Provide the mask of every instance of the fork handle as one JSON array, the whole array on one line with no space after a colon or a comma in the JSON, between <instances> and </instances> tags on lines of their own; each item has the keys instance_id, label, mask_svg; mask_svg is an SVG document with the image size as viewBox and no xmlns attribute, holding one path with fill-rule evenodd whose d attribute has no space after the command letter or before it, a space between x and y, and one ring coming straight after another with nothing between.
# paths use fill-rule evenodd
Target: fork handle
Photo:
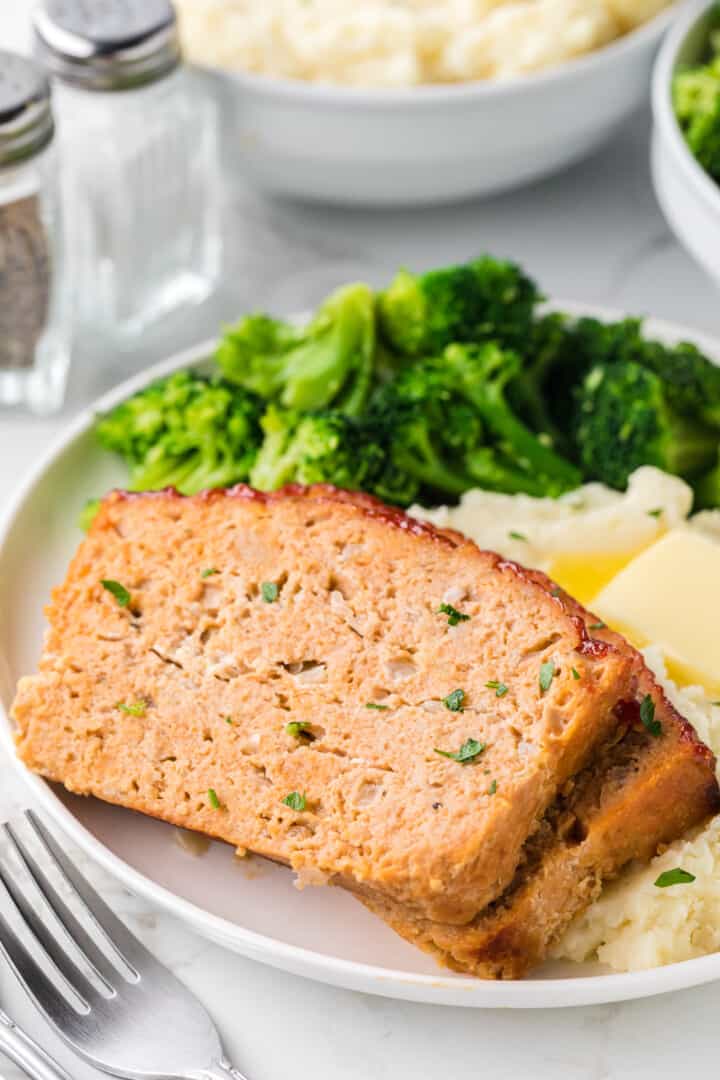
<instances>
[{"instance_id":1,"label":"fork handle","mask_svg":"<svg viewBox=\"0 0 720 1080\"><path fill-rule=\"evenodd\" d=\"M32 1080L71 1080L69 1074L20 1028L15 1023L4 1011L0 1010L0 1050L9 1058Z\"/></svg>"},{"instance_id":2,"label":"fork handle","mask_svg":"<svg viewBox=\"0 0 720 1080\"><path fill-rule=\"evenodd\" d=\"M208 1069L204 1070L198 1074L197 1080L246 1080L245 1076L238 1070L233 1067L230 1062L223 1058Z\"/></svg>"}]
</instances>

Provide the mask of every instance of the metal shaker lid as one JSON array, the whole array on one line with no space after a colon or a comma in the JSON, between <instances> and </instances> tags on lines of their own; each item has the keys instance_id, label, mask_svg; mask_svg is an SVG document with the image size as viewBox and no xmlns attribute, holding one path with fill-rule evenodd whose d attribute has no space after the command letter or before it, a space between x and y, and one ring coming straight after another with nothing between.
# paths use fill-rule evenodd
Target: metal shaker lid
<instances>
[{"instance_id":1,"label":"metal shaker lid","mask_svg":"<svg viewBox=\"0 0 720 1080\"><path fill-rule=\"evenodd\" d=\"M9 52L0 51L0 167L15 163L31 156L43 149L53 137L54 128L48 81L36 65L30 60Z\"/></svg>"},{"instance_id":2,"label":"metal shaker lid","mask_svg":"<svg viewBox=\"0 0 720 1080\"><path fill-rule=\"evenodd\" d=\"M33 15L36 56L51 74L63 81L90 90L114 91L134 88L161 78L176 68L180 61L181 54L176 15L170 0L41 0Z\"/></svg>"}]
</instances>

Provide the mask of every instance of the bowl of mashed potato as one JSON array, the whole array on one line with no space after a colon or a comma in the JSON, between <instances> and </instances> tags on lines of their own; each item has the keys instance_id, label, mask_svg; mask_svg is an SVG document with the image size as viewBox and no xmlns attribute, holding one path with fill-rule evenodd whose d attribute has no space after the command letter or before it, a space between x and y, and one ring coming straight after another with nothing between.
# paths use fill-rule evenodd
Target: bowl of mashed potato
<instances>
[{"instance_id":1,"label":"bowl of mashed potato","mask_svg":"<svg viewBox=\"0 0 720 1080\"><path fill-rule=\"evenodd\" d=\"M496 192L556 171L596 148L646 96L655 49L673 16L670 0L363 0L178 0L181 31L189 60L218 74L233 159L251 181L272 192L323 201L396 206L448 201Z\"/></svg>"}]
</instances>

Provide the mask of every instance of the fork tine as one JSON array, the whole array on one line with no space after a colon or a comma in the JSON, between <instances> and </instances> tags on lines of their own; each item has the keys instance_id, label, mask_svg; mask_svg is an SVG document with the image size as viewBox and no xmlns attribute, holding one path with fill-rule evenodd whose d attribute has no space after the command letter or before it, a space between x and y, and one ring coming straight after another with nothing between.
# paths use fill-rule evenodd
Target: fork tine
<instances>
[{"instance_id":1,"label":"fork tine","mask_svg":"<svg viewBox=\"0 0 720 1080\"><path fill-rule=\"evenodd\" d=\"M92 939L9 822L2 827L16 855L48 905L97 976L109 992L114 992L113 980L117 980L118 973ZM37 914L18 884L10 877L5 884L26 921L55 963L60 968L54 952L59 950L63 957L80 971L57 942L52 932ZM62 974L68 978L67 972L61 967Z\"/></svg>"},{"instance_id":2,"label":"fork tine","mask_svg":"<svg viewBox=\"0 0 720 1080\"><path fill-rule=\"evenodd\" d=\"M115 915L93 887L60 848L57 842L34 811L26 810L24 815L47 851L49 857L54 859L83 904L88 917L111 949L132 973L136 979L140 978L138 968L142 967L145 973L161 967L152 955Z\"/></svg>"},{"instance_id":3,"label":"fork tine","mask_svg":"<svg viewBox=\"0 0 720 1080\"><path fill-rule=\"evenodd\" d=\"M40 945L69 987L88 1005L98 997L97 992L86 976L72 960L58 941L52 931L36 911L9 869L5 861L0 858L0 878L11 901L29 931Z\"/></svg>"},{"instance_id":4,"label":"fork tine","mask_svg":"<svg viewBox=\"0 0 720 1080\"><path fill-rule=\"evenodd\" d=\"M76 1012L50 979L11 927L4 914L0 910L0 949L22 985L46 1017L52 1022L70 1025L78 1019Z\"/></svg>"}]
</instances>

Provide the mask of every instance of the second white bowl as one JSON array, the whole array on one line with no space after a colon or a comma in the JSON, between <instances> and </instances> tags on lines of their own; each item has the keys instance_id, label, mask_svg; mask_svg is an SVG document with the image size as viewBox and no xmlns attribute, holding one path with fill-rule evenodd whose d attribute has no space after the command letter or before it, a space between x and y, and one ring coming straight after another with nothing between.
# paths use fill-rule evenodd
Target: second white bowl
<instances>
[{"instance_id":1,"label":"second white bowl","mask_svg":"<svg viewBox=\"0 0 720 1080\"><path fill-rule=\"evenodd\" d=\"M716 17L717 0L702 0L692 5L669 34L660 52L654 70L652 95L654 123L652 150L652 169L655 191L666 219L679 240L714 279L720 284L720 187L697 162L686 143L675 115L672 99L673 76L679 67L699 61L704 57L711 24Z\"/></svg>"}]
</instances>

